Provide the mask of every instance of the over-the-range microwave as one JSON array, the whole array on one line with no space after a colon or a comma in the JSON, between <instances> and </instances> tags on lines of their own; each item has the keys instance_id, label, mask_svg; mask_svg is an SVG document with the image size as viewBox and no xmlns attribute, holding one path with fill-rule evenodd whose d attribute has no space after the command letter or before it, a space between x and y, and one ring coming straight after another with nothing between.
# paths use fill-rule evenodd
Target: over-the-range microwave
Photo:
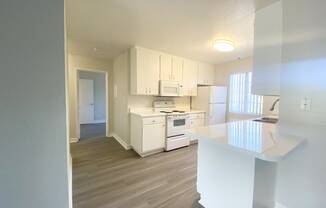
<instances>
[{"instance_id":1,"label":"over-the-range microwave","mask_svg":"<svg viewBox=\"0 0 326 208\"><path fill-rule=\"evenodd\" d=\"M170 97L180 96L180 86L179 82L175 81L161 80L160 83L160 96L172 96Z\"/></svg>"}]
</instances>

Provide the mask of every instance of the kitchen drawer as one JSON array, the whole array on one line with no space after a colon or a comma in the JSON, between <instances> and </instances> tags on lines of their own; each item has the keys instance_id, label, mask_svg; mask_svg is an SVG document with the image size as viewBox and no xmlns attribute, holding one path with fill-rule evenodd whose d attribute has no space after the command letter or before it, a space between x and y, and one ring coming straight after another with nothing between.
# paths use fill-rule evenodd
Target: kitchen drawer
<instances>
[{"instance_id":1,"label":"kitchen drawer","mask_svg":"<svg viewBox=\"0 0 326 208\"><path fill-rule=\"evenodd\" d=\"M161 117L163 116L159 117L153 117L143 118L143 124L145 125L154 124L161 123L165 123L165 117Z\"/></svg>"},{"instance_id":2,"label":"kitchen drawer","mask_svg":"<svg viewBox=\"0 0 326 208\"><path fill-rule=\"evenodd\" d=\"M190 119L204 119L205 117L205 113L192 113L194 114L190 114Z\"/></svg>"}]
</instances>

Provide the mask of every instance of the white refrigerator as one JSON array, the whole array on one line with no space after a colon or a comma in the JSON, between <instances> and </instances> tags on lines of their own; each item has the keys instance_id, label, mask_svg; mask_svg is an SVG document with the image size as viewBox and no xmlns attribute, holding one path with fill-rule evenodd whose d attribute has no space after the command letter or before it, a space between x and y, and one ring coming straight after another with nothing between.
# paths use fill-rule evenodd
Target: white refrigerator
<instances>
[{"instance_id":1,"label":"white refrigerator","mask_svg":"<svg viewBox=\"0 0 326 208\"><path fill-rule=\"evenodd\" d=\"M208 125L212 125L226 122L227 94L227 87L223 86L198 86L198 93L196 97L192 97L192 106L190 106L194 109L203 110L206 112L206 119L205 124Z\"/></svg>"}]
</instances>

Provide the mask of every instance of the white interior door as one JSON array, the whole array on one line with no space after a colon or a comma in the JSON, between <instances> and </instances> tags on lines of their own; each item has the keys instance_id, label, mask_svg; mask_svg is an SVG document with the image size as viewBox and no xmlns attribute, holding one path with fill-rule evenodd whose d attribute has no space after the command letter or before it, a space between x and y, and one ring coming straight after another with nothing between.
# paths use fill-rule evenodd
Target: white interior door
<instances>
[{"instance_id":1,"label":"white interior door","mask_svg":"<svg viewBox=\"0 0 326 208\"><path fill-rule=\"evenodd\" d=\"M86 79L79 79L79 120L80 124L83 124L90 123L94 122L94 80Z\"/></svg>"}]
</instances>

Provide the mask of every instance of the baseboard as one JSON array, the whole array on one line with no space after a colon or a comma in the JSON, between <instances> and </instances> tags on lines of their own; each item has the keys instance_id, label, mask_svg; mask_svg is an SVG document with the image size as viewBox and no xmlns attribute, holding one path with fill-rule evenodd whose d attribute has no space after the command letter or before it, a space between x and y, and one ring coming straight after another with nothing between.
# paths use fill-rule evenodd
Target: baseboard
<instances>
[{"instance_id":1,"label":"baseboard","mask_svg":"<svg viewBox=\"0 0 326 208\"><path fill-rule=\"evenodd\" d=\"M288 207L283 205L279 203L276 203L275 206L275 208L288 208Z\"/></svg>"},{"instance_id":2,"label":"baseboard","mask_svg":"<svg viewBox=\"0 0 326 208\"><path fill-rule=\"evenodd\" d=\"M80 140L78 138L70 138L70 143L76 143Z\"/></svg>"},{"instance_id":3,"label":"baseboard","mask_svg":"<svg viewBox=\"0 0 326 208\"><path fill-rule=\"evenodd\" d=\"M116 139L115 140L119 142L121 146L123 146L126 150L130 150L131 148L131 146L127 144L124 140L115 133L112 133L112 137Z\"/></svg>"}]
</instances>

